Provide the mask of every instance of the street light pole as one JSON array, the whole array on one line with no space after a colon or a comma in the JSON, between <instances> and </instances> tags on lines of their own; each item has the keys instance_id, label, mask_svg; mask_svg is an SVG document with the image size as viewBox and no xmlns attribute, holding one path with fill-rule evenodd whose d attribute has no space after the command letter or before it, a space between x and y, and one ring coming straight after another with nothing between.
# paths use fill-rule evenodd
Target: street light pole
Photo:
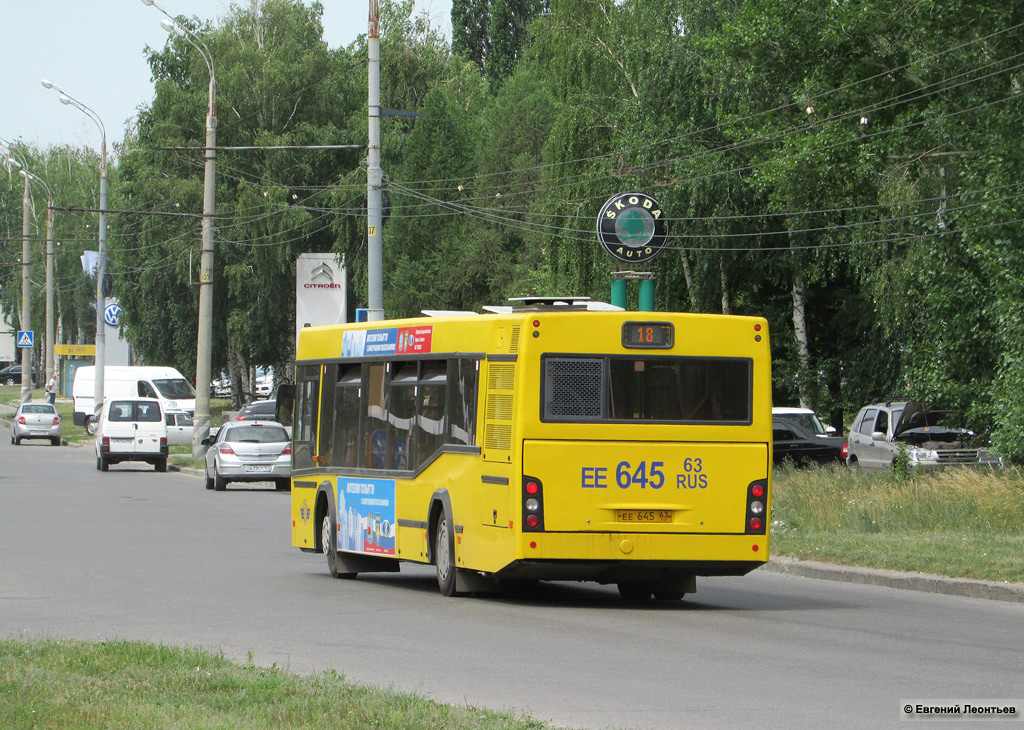
<instances>
[{"instance_id":1,"label":"street light pole","mask_svg":"<svg viewBox=\"0 0 1024 730\"><path fill-rule=\"evenodd\" d=\"M208 104L206 120L206 143L204 159L204 191L202 229L202 243L199 278L199 312L195 382L196 394L196 408L193 420L193 436L192 451L195 458L202 458L208 449L202 442L209 437L211 422L210 410L212 346L215 189L216 157L216 82L213 61L209 50L198 36L190 30L178 24L156 0L141 0L145 5L154 7L167 17L160 24L167 32L176 34L195 48L204 59L209 71Z\"/></svg>"},{"instance_id":2,"label":"street light pole","mask_svg":"<svg viewBox=\"0 0 1024 730\"><path fill-rule=\"evenodd\" d=\"M104 124L100 118L92 109L69 95L47 79L43 79L42 84L45 88L58 91L62 104L73 106L92 120L101 132L102 142L100 169L100 199L99 214L98 259L96 271L96 315L94 409L93 421L97 423L104 399L105 369L105 300L104 283L106 264L106 241L107 227L106 222L107 200L107 138Z\"/></svg>"},{"instance_id":3,"label":"street light pole","mask_svg":"<svg viewBox=\"0 0 1024 730\"><path fill-rule=\"evenodd\" d=\"M22 233L23 242L22 259L22 294L21 327L26 330L31 330L31 283L30 210L31 205L29 176L24 174L24 183ZM20 399L22 403L30 402L33 381L32 364L33 348L23 348L21 353L22 357L22 371Z\"/></svg>"}]
</instances>

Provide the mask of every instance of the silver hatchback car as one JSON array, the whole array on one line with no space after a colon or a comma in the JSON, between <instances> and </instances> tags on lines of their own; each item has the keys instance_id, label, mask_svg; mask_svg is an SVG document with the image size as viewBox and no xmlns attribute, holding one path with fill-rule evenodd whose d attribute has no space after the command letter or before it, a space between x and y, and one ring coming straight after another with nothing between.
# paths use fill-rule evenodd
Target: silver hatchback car
<instances>
[{"instance_id":1,"label":"silver hatchback car","mask_svg":"<svg viewBox=\"0 0 1024 730\"><path fill-rule=\"evenodd\" d=\"M224 490L228 481L273 481L277 489L284 491L290 489L291 450L290 439L284 426L273 421L232 421L221 427L215 437L203 440L209 447L206 456L205 475L206 489Z\"/></svg>"},{"instance_id":2,"label":"silver hatchback car","mask_svg":"<svg viewBox=\"0 0 1024 730\"><path fill-rule=\"evenodd\" d=\"M18 446L23 439L48 439L53 446L60 446L62 437L61 419L53 405L46 403L22 403L13 417L11 443Z\"/></svg>"}]
</instances>

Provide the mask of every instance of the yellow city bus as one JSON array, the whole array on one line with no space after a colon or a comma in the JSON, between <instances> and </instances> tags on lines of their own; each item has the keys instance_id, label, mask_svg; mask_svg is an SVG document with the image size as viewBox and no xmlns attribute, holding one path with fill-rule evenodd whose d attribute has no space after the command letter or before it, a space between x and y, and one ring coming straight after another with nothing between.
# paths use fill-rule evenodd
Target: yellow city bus
<instances>
[{"instance_id":1,"label":"yellow city bus","mask_svg":"<svg viewBox=\"0 0 1024 730\"><path fill-rule=\"evenodd\" d=\"M619 310L596 302L532 298L493 313L447 313L441 316L306 328L299 335L295 383L278 391L279 416L293 423L291 513L293 546L325 555L331 575L350 578L361 572L398 571L401 560L434 565L441 594L495 591L509 581L564 580L614 583L629 600L677 600L696 589L696 576L743 575L768 561L771 476L771 378L767 322L762 318Z\"/></svg>"}]
</instances>

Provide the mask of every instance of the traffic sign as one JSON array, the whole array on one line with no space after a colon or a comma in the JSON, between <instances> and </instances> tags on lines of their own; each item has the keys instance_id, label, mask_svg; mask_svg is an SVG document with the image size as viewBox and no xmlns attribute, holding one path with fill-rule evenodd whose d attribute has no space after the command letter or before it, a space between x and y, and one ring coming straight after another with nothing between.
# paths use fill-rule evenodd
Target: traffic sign
<instances>
[{"instance_id":1,"label":"traffic sign","mask_svg":"<svg viewBox=\"0 0 1024 730\"><path fill-rule=\"evenodd\" d=\"M17 331L16 339L18 348L33 348L34 344L34 331Z\"/></svg>"}]
</instances>

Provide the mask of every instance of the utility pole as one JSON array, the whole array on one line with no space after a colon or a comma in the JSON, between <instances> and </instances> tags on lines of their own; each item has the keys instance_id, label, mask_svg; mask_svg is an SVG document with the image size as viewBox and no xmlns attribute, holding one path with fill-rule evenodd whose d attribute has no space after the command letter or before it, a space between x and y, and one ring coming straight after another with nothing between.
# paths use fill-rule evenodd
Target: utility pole
<instances>
[{"instance_id":1,"label":"utility pole","mask_svg":"<svg viewBox=\"0 0 1024 730\"><path fill-rule=\"evenodd\" d=\"M382 287L382 182L380 136L380 41L378 0L369 0L368 57L368 121L367 194L368 289L368 321L376 321L384 319Z\"/></svg>"},{"instance_id":2,"label":"utility pole","mask_svg":"<svg viewBox=\"0 0 1024 730\"><path fill-rule=\"evenodd\" d=\"M54 249L54 238L52 200L48 200L46 224L47 228L46 251L46 357L45 366L47 383L53 374L55 365L54 348L54 293L53 289Z\"/></svg>"},{"instance_id":3,"label":"utility pole","mask_svg":"<svg viewBox=\"0 0 1024 730\"><path fill-rule=\"evenodd\" d=\"M211 396L214 240L216 149L216 82L211 58L206 57L210 73L208 91L208 111L206 119L206 141L204 179L204 193L199 288L199 310L196 375L196 409L195 413L192 450L195 458L202 458L209 448L201 442L209 437L211 422L210 404Z\"/></svg>"}]
</instances>

